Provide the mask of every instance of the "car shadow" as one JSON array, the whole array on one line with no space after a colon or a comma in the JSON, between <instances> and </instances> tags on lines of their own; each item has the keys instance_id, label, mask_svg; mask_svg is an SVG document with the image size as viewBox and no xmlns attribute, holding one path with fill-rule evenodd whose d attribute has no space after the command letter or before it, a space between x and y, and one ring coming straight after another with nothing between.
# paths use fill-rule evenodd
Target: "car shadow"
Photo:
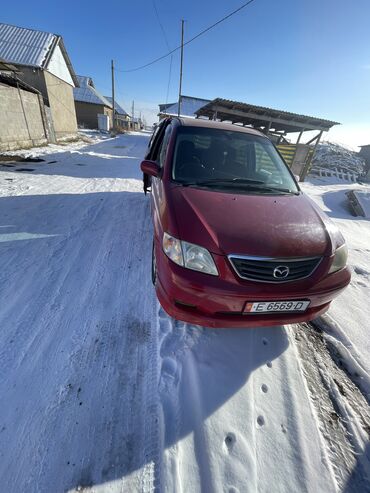
<instances>
[{"instance_id":1,"label":"car shadow","mask_svg":"<svg viewBox=\"0 0 370 493\"><path fill-rule=\"evenodd\" d=\"M258 368L271 362L285 352L289 344L284 328L221 330L204 329L175 322L158 309L150 278L152 231L148 199L139 192L105 192L101 193L0 197L1 220L0 225L0 359L0 396L3 404L0 408L0 473L3 491L62 492L104 484L129 480L131 473L157 462L157 444L148 447L147 425L155 408L177 393L185 403L188 391L188 409L198 409L200 421L189 411L178 430L172 426L174 408L171 402L164 406L164 425L163 446L167 449L191 433L238 393ZM176 382L174 394L165 392L170 382ZM162 433L157 419L157 433Z\"/></svg>"}]
</instances>

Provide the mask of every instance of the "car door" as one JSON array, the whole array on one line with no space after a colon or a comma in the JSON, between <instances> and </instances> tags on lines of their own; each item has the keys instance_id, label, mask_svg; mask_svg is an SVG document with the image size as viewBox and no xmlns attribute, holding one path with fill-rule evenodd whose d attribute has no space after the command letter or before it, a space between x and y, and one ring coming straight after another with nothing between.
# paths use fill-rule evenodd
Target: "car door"
<instances>
[{"instance_id":1,"label":"car door","mask_svg":"<svg viewBox=\"0 0 370 493\"><path fill-rule=\"evenodd\" d=\"M172 128L171 121L167 121L167 124L164 126L162 135L157 147L152 156L152 160L156 161L161 171L159 177L152 177L152 185L151 189L152 193L153 218L156 231L161 221L161 214L163 210L162 203L164 199L164 190L162 178L163 173L163 169L165 162L169 143L172 132Z\"/></svg>"},{"instance_id":2,"label":"car door","mask_svg":"<svg viewBox=\"0 0 370 493\"><path fill-rule=\"evenodd\" d=\"M162 140L163 140L164 132L166 125L166 120L163 120L156 128L149 142L147 150L144 159L150 160L157 161L158 151L160 148ZM143 186L145 195L152 186L152 179L148 174L143 173Z\"/></svg>"}]
</instances>

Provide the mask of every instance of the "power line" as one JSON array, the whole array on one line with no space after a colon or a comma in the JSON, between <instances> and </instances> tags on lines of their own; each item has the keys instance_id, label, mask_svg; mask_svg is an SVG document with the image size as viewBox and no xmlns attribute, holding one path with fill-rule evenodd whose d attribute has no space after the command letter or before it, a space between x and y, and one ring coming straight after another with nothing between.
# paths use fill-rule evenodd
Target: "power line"
<instances>
[{"instance_id":1,"label":"power line","mask_svg":"<svg viewBox=\"0 0 370 493\"><path fill-rule=\"evenodd\" d=\"M168 50L171 51L171 47L170 47L166 33L160 18L156 3L156 0L152 0L153 5L158 22L162 32ZM166 99L165 103L167 108L169 94L172 71L173 57L171 53L170 59L169 72L167 88L166 95Z\"/></svg>"},{"instance_id":2,"label":"power line","mask_svg":"<svg viewBox=\"0 0 370 493\"><path fill-rule=\"evenodd\" d=\"M183 47L189 44L215 27L223 22L243 9L255 1L256 0L250 0L245 3L238 8L233 11L205 29L187 41L185 41ZM180 49L182 45L180 45L167 53L141 66L126 70L115 69L118 71L127 73L128 72L132 72L143 69L156 63L166 58L174 53Z\"/></svg>"},{"instance_id":3,"label":"power line","mask_svg":"<svg viewBox=\"0 0 370 493\"><path fill-rule=\"evenodd\" d=\"M159 15L155 0L152 1L152 2L159 25L163 34L164 39L167 47L170 52L171 50L171 49L169 45L167 36Z\"/></svg>"}]
</instances>

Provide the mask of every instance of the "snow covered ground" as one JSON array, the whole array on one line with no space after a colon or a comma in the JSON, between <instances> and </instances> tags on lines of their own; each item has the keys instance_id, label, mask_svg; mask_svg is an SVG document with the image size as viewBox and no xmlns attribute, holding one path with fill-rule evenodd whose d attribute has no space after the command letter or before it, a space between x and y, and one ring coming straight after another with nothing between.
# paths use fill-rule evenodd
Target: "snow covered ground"
<instances>
[{"instance_id":1,"label":"snow covered ground","mask_svg":"<svg viewBox=\"0 0 370 493\"><path fill-rule=\"evenodd\" d=\"M173 321L159 307L150 281L151 231L148 199L142 193L139 165L148 141L148 134L135 133L86 145L78 144L35 151L45 162L0 166L0 412L0 492L153 492L303 492L370 491L366 476L368 442L359 440L357 450L361 463L354 458L347 472L338 471L339 444L328 446L323 429L322 415L318 412L295 327L224 330L210 330ZM350 262L358 270L351 287L330 311L343 333L342 344L354 345L359 364L366 366L369 348L365 330L367 313L369 223L351 219L340 206L343 188L323 183L319 186L307 183L303 187L339 221L350 247ZM308 362L312 354L305 348ZM360 466L361 475L352 474Z\"/></svg>"},{"instance_id":2,"label":"snow covered ground","mask_svg":"<svg viewBox=\"0 0 370 493\"><path fill-rule=\"evenodd\" d=\"M362 217L354 217L349 210L346 192L353 189L370 191L370 185L355 184L336 179L337 178L310 178L309 182L302 184L303 190L311 196L320 206L337 224L345 238L349 249L349 264L352 270L352 281L350 285L332 304L329 312L324 318L332 328L334 334L342 344L350 349L350 354L366 371L370 376L370 304L369 300L370 288L370 221Z\"/></svg>"}]
</instances>

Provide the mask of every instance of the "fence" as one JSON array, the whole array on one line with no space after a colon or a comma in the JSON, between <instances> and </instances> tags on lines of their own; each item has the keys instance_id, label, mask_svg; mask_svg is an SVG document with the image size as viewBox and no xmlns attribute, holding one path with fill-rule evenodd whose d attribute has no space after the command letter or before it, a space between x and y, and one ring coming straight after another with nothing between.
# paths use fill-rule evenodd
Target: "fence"
<instances>
[{"instance_id":1,"label":"fence","mask_svg":"<svg viewBox=\"0 0 370 493\"><path fill-rule=\"evenodd\" d=\"M329 177L333 176L346 181L355 182L357 181L358 175L354 173L347 170L343 170L336 168L330 169L320 168L316 170L314 170L314 174L317 174L321 177Z\"/></svg>"},{"instance_id":2,"label":"fence","mask_svg":"<svg viewBox=\"0 0 370 493\"><path fill-rule=\"evenodd\" d=\"M38 93L29 91L22 88L0 83L0 151L5 151L47 144L47 133L43 113L43 102L41 97Z\"/></svg>"}]
</instances>

